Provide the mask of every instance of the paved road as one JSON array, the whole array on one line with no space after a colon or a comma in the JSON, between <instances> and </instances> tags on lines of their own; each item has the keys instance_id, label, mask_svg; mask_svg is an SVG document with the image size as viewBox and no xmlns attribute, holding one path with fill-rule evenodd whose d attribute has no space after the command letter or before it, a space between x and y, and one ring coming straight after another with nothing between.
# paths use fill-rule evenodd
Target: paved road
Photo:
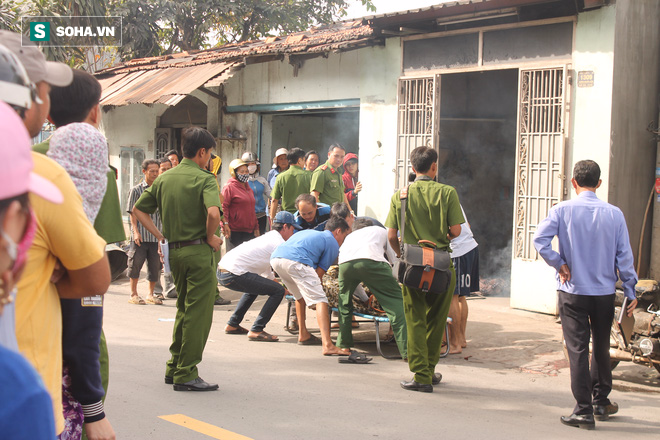
<instances>
[{"instance_id":1,"label":"paved road","mask_svg":"<svg viewBox=\"0 0 660 440\"><path fill-rule=\"evenodd\" d=\"M623 408L612 421L598 423L595 433L562 426L558 418L571 412L573 402L570 394L568 368L561 352L561 330L552 317L508 308L508 297L469 301L468 348L461 354L442 359L436 370L443 373L444 379L431 395L401 390L398 382L412 377L404 361L380 359L375 350L373 326L362 324L358 349L372 353L374 361L367 365L340 365L335 357L322 357L319 347L296 346L296 338L283 331L286 307L283 302L266 330L281 337L281 343L250 343L245 336L225 335L223 330L239 294L223 290L222 295L235 301L229 306L215 307L214 322L200 369L202 378L220 384L220 391L204 393L176 392L162 382L175 312L174 300L167 300L163 306L138 306L128 304L128 279L113 283L106 297L104 326L110 350L111 376L106 411L120 439L286 439L480 439L556 439L567 435L602 439L655 438L660 430L660 379L655 371L629 364L615 369L615 390L611 396ZM249 327L263 302L260 298L246 318ZM308 324L316 329L315 314L309 313ZM171 419L187 426L181 426L160 417L179 414ZM147 286L142 280L138 286L143 293ZM195 421L207 423L200 427Z\"/></svg>"}]
</instances>

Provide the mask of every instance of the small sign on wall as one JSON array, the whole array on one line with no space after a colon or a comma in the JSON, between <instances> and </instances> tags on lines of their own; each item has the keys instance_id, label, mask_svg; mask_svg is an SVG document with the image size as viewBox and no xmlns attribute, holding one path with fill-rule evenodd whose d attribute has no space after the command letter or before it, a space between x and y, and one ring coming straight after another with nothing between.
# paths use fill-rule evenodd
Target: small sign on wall
<instances>
[{"instance_id":1,"label":"small sign on wall","mask_svg":"<svg viewBox=\"0 0 660 440\"><path fill-rule=\"evenodd\" d=\"M578 74L578 87L584 88L585 87L593 87L594 85L594 72L592 71L579 71Z\"/></svg>"}]
</instances>

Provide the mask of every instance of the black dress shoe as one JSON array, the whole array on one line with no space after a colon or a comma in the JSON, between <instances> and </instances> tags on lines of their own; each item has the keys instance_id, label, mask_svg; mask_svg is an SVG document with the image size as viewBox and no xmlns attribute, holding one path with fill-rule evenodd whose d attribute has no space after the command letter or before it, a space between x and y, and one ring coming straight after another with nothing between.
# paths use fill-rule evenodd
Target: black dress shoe
<instances>
[{"instance_id":1,"label":"black dress shoe","mask_svg":"<svg viewBox=\"0 0 660 440\"><path fill-rule=\"evenodd\" d=\"M206 382L199 377L183 384L173 384L173 389L176 391L211 391L216 390L219 388L218 384L211 384Z\"/></svg>"},{"instance_id":2,"label":"black dress shoe","mask_svg":"<svg viewBox=\"0 0 660 440\"><path fill-rule=\"evenodd\" d=\"M439 385L442 379L442 374L440 373L434 373L433 377L432 378L432 385Z\"/></svg>"},{"instance_id":3,"label":"black dress shoe","mask_svg":"<svg viewBox=\"0 0 660 440\"><path fill-rule=\"evenodd\" d=\"M173 377L171 376L165 376L164 379L164 383L169 385L174 383L173 381Z\"/></svg>"},{"instance_id":4,"label":"black dress shoe","mask_svg":"<svg viewBox=\"0 0 660 440\"><path fill-rule=\"evenodd\" d=\"M561 416L560 420L564 424L570 426L584 429L591 430L595 429L595 425L594 416L591 414L587 414L581 415L573 414L570 416Z\"/></svg>"},{"instance_id":5,"label":"black dress shoe","mask_svg":"<svg viewBox=\"0 0 660 440\"><path fill-rule=\"evenodd\" d=\"M430 384L421 384L417 382L414 379L410 381L404 381L400 382L401 387L406 390L424 392L429 393L433 392L433 386Z\"/></svg>"},{"instance_id":6,"label":"black dress shoe","mask_svg":"<svg viewBox=\"0 0 660 440\"><path fill-rule=\"evenodd\" d=\"M595 419L601 421L605 421L609 419L609 416L617 413L619 409L618 404L612 401L609 405L594 405L593 407L594 415Z\"/></svg>"}]
</instances>

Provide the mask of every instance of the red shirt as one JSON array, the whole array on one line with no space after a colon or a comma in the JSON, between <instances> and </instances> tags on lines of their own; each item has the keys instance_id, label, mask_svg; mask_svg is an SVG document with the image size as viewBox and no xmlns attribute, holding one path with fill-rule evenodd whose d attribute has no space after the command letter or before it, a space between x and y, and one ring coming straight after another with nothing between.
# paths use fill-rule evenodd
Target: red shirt
<instances>
[{"instance_id":1,"label":"red shirt","mask_svg":"<svg viewBox=\"0 0 660 440\"><path fill-rule=\"evenodd\" d=\"M258 228L258 224L255 209L255 202L254 193L247 183L242 183L232 176L224 186L222 190L222 194L224 199L222 205L225 221L228 223L230 230L240 232L252 232Z\"/></svg>"}]
</instances>

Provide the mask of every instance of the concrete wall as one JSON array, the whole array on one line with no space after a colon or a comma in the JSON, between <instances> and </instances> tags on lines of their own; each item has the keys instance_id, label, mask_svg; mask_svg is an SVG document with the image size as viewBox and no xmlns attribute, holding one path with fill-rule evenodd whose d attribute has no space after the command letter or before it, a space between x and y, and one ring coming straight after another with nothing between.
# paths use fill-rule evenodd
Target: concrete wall
<instances>
[{"instance_id":1,"label":"concrete wall","mask_svg":"<svg viewBox=\"0 0 660 440\"><path fill-rule=\"evenodd\" d=\"M146 158L154 158L154 131L157 125L157 119L168 107L161 104L152 106L140 105L132 105L114 108L108 112L103 112L102 123L100 128L108 140L110 159L110 164L120 169L119 156L122 147L138 147L144 149Z\"/></svg>"},{"instance_id":2,"label":"concrete wall","mask_svg":"<svg viewBox=\"0 0 660 440\"><path fill-rule=\"evenodd\" d=\"M647 207L649 196L654 186L656 150L656 143L651 133L646 130L649 123L658 120L658 101L660 70L660 2L656 0L618 0L616 6L616 34L614 46L614 81L611 126L611 147L610 178L608 188L610 202L620 207L625 214L636 263L641 263L639 276L643 278L648 276L651 236L651 215L647 220L643 242L642 254L638 255L638 250L644 214ZM656 276L660 271L660 266L653 269Z\"/></svg>"},{"instance_id":3,"label":"concrete wall","mask_svg":"<svg viewBox=\"0 0 660 440\"><path fill-rule=\"evenodd\" d=\"M397 83L400 72L401 56L400 39L390 38L384 47L367 48L344 53L332 53L326 58L321 57L306 61L295 78L292 66L285 62L277 61L247 66L224 85L228 106L309 102L351 99L359 99L359 140L360 172L364 187L361 198L369 203L360 203L359 212L385 220L389 207L389 201L394 189L394 168L396 149L396 113ZM255 113L225 114L224 123L246 133L247 141L242 146L244 151L258 151L259 116ZM272 127L268 117L264 117L261 145L262 174L267 174L272 160L272 147L280 147L273 144ZM235 146L223 141L222 152L223 159L237 153ZM328 148L319 146L318 150Z\"/></svg>"},{"instance_id":4,"label":"concrete wall","mask_svg":"<svg viewBox=\"0 0 660 440\"><path fill-rule=\"evenodd\" d=\"M601 199L607 201L609 197L608 189L609 181L608 170L610 166L610 142L612 102L614 45L616 6L609 6L579 14L575 34L575 46L573 56L573 80L570 107L569 143L566 150L565 171L567 178L568 198L576 197L570 183L574 164L579 160L588 159L594 160L601 166L603 183L597 194ZM578 75L580 71L592 71L594 76L593 87L578 87Z\"/></svg>"}]
</instances>

